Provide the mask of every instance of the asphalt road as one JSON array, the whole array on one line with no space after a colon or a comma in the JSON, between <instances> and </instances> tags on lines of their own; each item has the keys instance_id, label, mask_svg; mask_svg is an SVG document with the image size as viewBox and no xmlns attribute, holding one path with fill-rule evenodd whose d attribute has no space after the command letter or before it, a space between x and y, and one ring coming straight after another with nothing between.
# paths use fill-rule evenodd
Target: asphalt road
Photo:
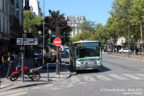
<instances>
[{"instance_id":1,"label":"asphalt road","mask_svg":"<svg viewBox=\"0 0 144 96\"><path fill-rule=\"evenodd\" d=\"M122 59L114 57L108 56L103 56L103 67L101 72L91 71L87 71L79 72L78 74L74 75L70 78L64 81L59 82L45 85L38 86L27 88L9 91L4 93L2 96L144 96L144 63L133 60Z\"/></svg>"}]
</instances>

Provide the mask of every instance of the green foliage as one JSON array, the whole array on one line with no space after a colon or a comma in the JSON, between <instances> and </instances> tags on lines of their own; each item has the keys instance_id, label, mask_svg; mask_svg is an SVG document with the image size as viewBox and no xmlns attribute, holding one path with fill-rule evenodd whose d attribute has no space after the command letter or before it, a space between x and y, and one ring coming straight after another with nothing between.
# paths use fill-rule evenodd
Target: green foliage
<instances>
[{"instance_id":1,"label":"green foliage","mask_svg":"<svg viewBox=\"0 0 144 96\"><path fill-rule=\"evenodd\" d=\"M94 40L93 35L95 33L88 31L90 30L85 30L80 33L76 35L77 36L73 38L72 37L70 41L74 42L74 41L87 40Z\"/></svg>"},{"instance_id":2,"label":"green foliage","mask_svg":"<svg viewBox=\"0 0 144 96\"><path fill-rule=\"evenodd\" d=\"M52 30L52 34L55 34L56 36L57 32L56 34L56 27L59 26L60 28L60 32L61 33L57 33L60 34L60 36L62 40L62 42L66 43L69 42L69 37L68 37L71 30L72 30L70 26L68 26L67 21L64 16L64 14L60 14L60 11L53 11L49 10L49 12L50 16L47 16L45 19L46 26L45 24L46 28L47 31L49 29Z\"/></svg>"},{"instance_id":3,"label":"green foliage","mask_svg":"<svg viewBox=\"0 0 144 96\"><path fill-rule=\"evenodd\" d=\"M132 42L130 43L136 44L137 41L142 40L143 42L144 36L143 32L144 28L144 0L114 0L114 2L112 4L112 9L109 13L111 14L111 16L108 20L106 25L104 26L103 26L100 24L96 24L90 21L87 21L80 25L81 30L82 28L82 33L75 37L70 40L80 40L84 39L83 36L86 39L99 40L104 43L106 43L108 39L113 38L115 40L119 37L123 36L124 37L130 41ZM87 30L92 34L86 34L85 31ZM89 36L85 36L85 34L87 35Z\"/></svg>"},{"instance_id":4,"label":"green foliage","mask_svg":"<svg viewBox=\"0 0 144 96\"><path fill-rule=\"evenodd\" d=\"M28 33L37 33L38 31L37 27L35 26L40 26L42 24L41 20L42 22L42 18L38 17L33 15L31 11L24 11L24 30Z\"/></svg>"},{"instance_id":5,"label":"green foliage","mask_svg":"<svg viewBox=\"0 0 144 96\"><path fill-rule=\"evenodd\" d=\"M102 43L106 43L106 42L108 35L107 31L106 30L106 26L105 28L102 24L98 23L100 24L95 24L90 21L87 21L83 23L80 25L80 27L82 30L83 31L75 36L77 37L71 38L70 37L70 41L73 42L83 40L98 40L102 42Z\"/></svg>"},{"instance_id":6,"label":"green foliage","mask_svg":"<svg viewBox=\"0 0 144 96\"><path fill-rule=\"evenodd\" d=\"M87 30L94 32L92 31L94 31L95 23L91 21L84 21L83 23L79 25L79 27L82 31Z\"/></svg>"}]
</instances>

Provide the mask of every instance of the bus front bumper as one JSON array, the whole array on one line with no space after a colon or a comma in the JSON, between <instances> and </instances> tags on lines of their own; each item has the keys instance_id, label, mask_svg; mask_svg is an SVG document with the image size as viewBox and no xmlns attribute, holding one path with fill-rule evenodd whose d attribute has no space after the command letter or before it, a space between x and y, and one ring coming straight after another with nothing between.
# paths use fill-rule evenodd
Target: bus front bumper
<instances>
[{"instance_id":1,"label":"bus front bumper","mask_svg":"<svg viewBox=\"0 0 144 96\"><path fill-rule=\"evenodd\" d=\"M103 65L99 65L95 66L86 66L88 67L82 66L78 66L77 65L76 70L92 70L96 69L101 70L102 66Z\"/></svg>"}]
</instances>

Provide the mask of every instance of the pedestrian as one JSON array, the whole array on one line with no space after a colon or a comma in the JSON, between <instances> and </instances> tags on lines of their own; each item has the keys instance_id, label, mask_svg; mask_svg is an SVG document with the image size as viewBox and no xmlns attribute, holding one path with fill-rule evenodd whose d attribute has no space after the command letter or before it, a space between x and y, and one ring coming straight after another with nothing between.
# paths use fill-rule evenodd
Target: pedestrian
<instances>
[{"instance_id":1,"label":"pedestrian","mask_svg":"<svg viewBox=\"0 0 144 96\"><path fill-rule=\"evenodd\" d=\"M21 53L18 53L17 58L17 65L20 66L21 66L21 60L22 62Z\"/></svg>"},{"instance_id":2,"label":"pedestrian","mask_svg":"<svg viewBox=\"0 0 144 96\"><path fill-rule=\"evenodd\" d=\"M6 61L8 66L8 70L6 76L7 79L10 75L15 69L13 65L14 65L13 62L14 62L14 58L11 54L9 51L6 59Z\"/></svg>"},{"instance_id":3,"label":"pedestrian","mask_svg":"<svg viewBox=\"0 0 144 96\"><path fill-rule=\"evenodd\" d=\"M12 55L15 61L17 57L17 56L15 52L13 50L11 57Z\"/></svg>"},{"instance_id":4,"label":"pedestrian","mask_svg":"<svg viewBox=\"0 0 144 96\"><path fill-rule=\"evenodd\" d=\"M3 77L4 75L5 70L4 61L4 56L3 52L0 56L0 77Z\"/></svg>"}]
</instances>

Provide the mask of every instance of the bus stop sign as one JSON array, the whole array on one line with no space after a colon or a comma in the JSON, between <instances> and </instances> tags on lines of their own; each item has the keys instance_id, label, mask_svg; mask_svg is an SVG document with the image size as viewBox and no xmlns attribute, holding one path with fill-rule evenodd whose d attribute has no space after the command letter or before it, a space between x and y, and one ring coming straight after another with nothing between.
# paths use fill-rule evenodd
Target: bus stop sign
<instances>
[{"instance_id":1,"label":"bus stop sign","mask_svg":"<svg viewBox=\"0 0 144 96\"><path fill-rule=\"evenodd\" d=\"M55 38L53 42L55 46L60 46L62 42L60 38Z\"/></svg>"}]
</instances>

